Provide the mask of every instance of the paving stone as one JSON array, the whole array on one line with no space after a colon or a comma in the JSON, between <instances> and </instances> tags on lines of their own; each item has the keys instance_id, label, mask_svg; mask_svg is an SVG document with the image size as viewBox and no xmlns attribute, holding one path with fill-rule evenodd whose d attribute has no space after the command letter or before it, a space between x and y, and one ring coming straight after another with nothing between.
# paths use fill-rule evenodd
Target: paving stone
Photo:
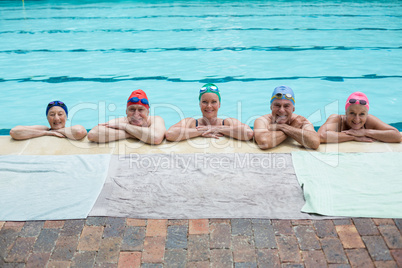
<instances>
[{"instance_id":1,"label":"paving stone","mask_svg":"<svg viewBox=\"0 0 402 268\"><path fill-rule=\"evenodd\" d=\"M231 246L231 227L229 224L223 223L213 222L215 223L211 223L210 228L210 248L218 249L221 248L230 248Z\"/></svg>"},{"instance_id":2,"label":"paving stone","mask_svg":"<svg viewBox=\"0 0 402 268\"><path fill-rule=\"evenodd\" d=\"M362 238L364 242L365 243L369 253L374 261L385 261L392 260L392 258L383 238L380 236L363 236Z\"/></svg>"},{"instance_id":3,"label":"paving stone","mask_svg":"<svg viewBox=\"0 0 402 268\"><path fill-rule=\"evenodd\" d=\"M266 223L254 223L252 224L254 235L255 246L258 248L277 248L276 240L275 237L275 233L273 227L269 222Z\"/></svg>"},{"instance_id":4,"label":"paving stone","mask_svg":"<svg viewBox=\"0 0 402 268\"><path fill-rule=\"evenodd\" d=\"M19 232L20 232L25 224L25 222L19 222L7 221L3 226L3 228L1 229L7 228L5 229L10 228L17 230Z\"/></svg>"},{"instance_id":5,"label":"paving stone","mask_svg":"<svg viewBox=\"0 0 402 268\"><path fill-rule=\"evenodd\" d=\"M141 268L163 268L163 265L162 264L152 263L142 263Z\"/></svg>"},{"instance_id":6,"label":"paving stone","mask_svg":"<svg viewBox=\"0 0 402 268\"><path fill-rule=\"evenodd\" d=\"M363 248L365 247L363 242L357 230L354 225L340 225L335 227L342 243L345 249L348 248Z\"/></svg>"},{"instance_id":7,"label":"paving stone","mask_svg":"<svg viewBox=\"0 0 402 268\"><path fill-rule=\"evenodd\" d=\"M137 268L141 267L141 252L120 252L118 264L118 268Z\"/></svg>"},{"instance_id":8,"label":"paving stone","mask_svg":"<svg viewBox=\"0 0 402 268\"><path fill-rule=\"evenodd\" d=\"M282 266L280 267L285 268L304 268L304 264L288 263L284 263L280 265Z\"/></svg>"},{"instance_id":9,"label":"paving stone","mask_svg":"<svg viewBox=\"0 0 402 268\"><path fill-rule=\"evenodd\" d=\"M398 266L398 267L402 267L402 249L397 249L399 250L390 250L391 254L396 262Z\"/></svg>"},{"instance_id":10,"label":"paving stone","mask_svg":"<svg viewBox=\"0 0 402 268\"><path fill-rule=\"evenodd\" d=\"M401 233L395 225L380 225L382 226L378 226L378 228L385 241L387 245L390 249L395 249L402 248L402 238Z\"/></svg>"},{"instance_id":11,"label":"paving stone","mask_svg":"<svg viewBox=\"0 0 402 268\"><path fill-rule=\"evenodd\" d=\"M231 222L232 231L232 235L244 235L251 236L253 235L251 221L250 219L232 219Z\"/></svg>"},{"instance_id":12,"label":"paving stone","mask_svg":"<svg viewBox=\"0 0 402 268\"><path fill-rule=\"evenodd\" d=\"M402 219L394 219L395 224L401 233L402 233Z\"/></svg>"},{"instance_id":13,"label":"paving stone","mask_svg":"<svg viewBox=\"0 0 402 268\"><path fill-rule=\"evenodd\" d=\"M71 261L62 261L50 260L48 263L47 268L67 268L71 267Z\"/></svg>"},{"instance_id":14,"label":"paving stone","mask_svg":"<svg viewBox=\"0 0 402 268\"><path fill-rule=\"evenodd\" d=\"M62 229L61 230L60 235L63 236L79 236L81 233L85 223L85 220L66 220Z\"/></svg>"},{"instance_id":15,"label":"paving stone","mask_svg":"<svg viewBox=\"0 0 402 268\"><path fill-rule=\"evenodd\" d=\"M126 221L126 225L129 226L142 227L146 227L147 225L147 221L143 219L137 219L127 218Z\"/></svg>"},{"instance_id":16,"label":"paving stone","mask_svg":"<svg viewBox=\"0 0 402 268\"><path fill-rule=\"evenodd\" d=\"M313 221L308 219L300 219L296 220L291 220L291 224L294 226L299 225L310 225L310 227L313 223Z\"/></svg>"},{"instance_id":17,"label":"paving stone","mask_svg":"<svg viewBox=\"0 0 402 268\"><path fill-rule=\"evenodd\" d=\"M189 220L189 229L188 233L191 235L194 234L208 234L209 232L209 220L207 219L192 219L194 220Z\"/></svg>"},{"instance_id":18,"label":"paving stone","mask_svg":"<svg viewBox=\"0 0 402 268\"><path fill-rule=\"evenodd\" d=\"M333 222L335 226L340 225L352 225L353 223L351 219L349 218L345 218L343 219L334 219Z\"/></svg>"},{"instance_id":19,"label":"paving stone","mask_svg":"<svg viewBox=\"0 0 402 268\"><path fill-rule=\"evenodd\" d=\"M210 262L208 261L195 261L193 262L188 262L186 266L186 267L191 268L209 268L210 266Z\"/></svg>"},{"instance_id":20,"label":"paving stone","mask_svg":"<svg viewBox=\"0 0 402 268\"><path fill-rule=\"evenodd\" d=\"M43 228L52 228L59 229L63 228L63 227L65 223L65 221L63 220L48 220L50 221L45 221Z\"/></svg>"},{"instance_id":21,"label":"paving stone","mask_svg":"<svg viewBox=\"0 0 402 268\"><path fill-rule=\"evenodd\" d=\"M57 238L58 240L60 230L58 229L42 229L34 245L33 250L35 252L51 252L54 248L56 244Z\"/></svg>"},{"instance_id":22,"label":"paving stone","mask_svg":"<svg viewBox=\"0 0 402 268\"><path fill-rule=\"evenodd\" d=\"M163 262L163 260L165 249L165 242L166 238L161 236L157 236L153 237L145 237L144 244L144 248L142 257L142 261L145 263L159 263Z\"/></svg>"},{"instance_id":23,"label":"paving stone","mask_svg":"<svg viewBox=\"0 0 402 268\"><path fill-rule=\"evenodd\" d=\"M330 237L338 237L335 227L335 226L332 220L317 220L313 222L313 224L316 229L317 235L319 238Z\"/></svg>"},{"instance_id":24,"label":"paving stone","mask_svg":"<svg viewBox=\"0 0 402 268\"><path fill-rule=\"evenodd\" d=\"M26 222L19 235L19 236L24 237L37 237L39 234L44 224L44 221L28 221L30 222Z\"/></svg>"},{"instance_id":25,"label":"paving stone","mask_svg":"<svg viewBox=\"0 0 402 268\"><path fill-rule=\"evenodd\" d=\"M272 225L275 232L275 235L294 235L294 231L292 227L291 222L290 220L272 220Z\"/></svg>"},{"instance_id":26,"label":"paving stone","mask_svg":"<svg viewBox=\"0 0 402 268\"><path fill-rule=\"evenodd\" d=\"M29 256L29 252L32 251L33 246L35 242L36 237L18 237L15 242L11 249L6 258L5 257L6 262L26 262Z\"/></svg>"},{"instance_id":27,"label":"paving stone","mask_svg":"<svg viewBox=\"0 0 402 268\"><path fill-rule=\"evenodd\" d=\"M189 220L176 220L170 219L172 220L168 220L168 226L175 225L184 225L188 226L189 224Z\"/></svg>"},{"instance_id":28,"label":"paving stone","mask_svg":"<svg viewBox=\"0 0 402 268\"><path fill-rule=\"evenodd\" d=\"M265 267L276 268L280 267L279 251L276 249L258 249L257 252L257 263L259 267Z\"/></svg>"},{"instance_id":29,"label":"paving stone","mask_svg":"<svg viewBox=\"0 0 402 268\"><path fill-rule=\"evenodd\" d=\"M60 236L57 240L56 245L53 251L51 256L51 260L60 261L70 261L73 257L78 245L78 236Z\"/></svg>"},{"instance_id":30,"label":"paving stone","mask_svg":"<svg viewBox=\"0 0 402 268\"><path fill-rule=\"evenodd\" d=\"M380 268L398 268L397 263L396 265L395 261L375 261L374 263L375 267Z\"/></svg>"},{"instance_id":31,"label":"paving stone","mask_svg":"<svg viewBox=\"0 0 402 268\"><path fill-rule=\"evenodd\" d=\"M124 234L125 228L125 222L126 222L125 218L107 217L106 224L103 235L104 238L122 238Z\"/></svg>"},{"instance_id":32,"label":"paving stone","mask_svg":"<svg viewBox=\"0 0 402 268\"><path fill-rule=\"evenodd\" d=\"M19 233L19 231L18 231L13 228L3 228L0 232L0 260L4 259L7 255L12 246L17 238Z\"/></svg>"},{"instance_id":33,"label":"paving stone","mask_svg":"<svg viewBox=\"0 0 402 268\"><path fill-rule=\"evenodd\" d=\"M233 266L233 261L232 250L228 249L212 249L210 252L210 257L211 267L218 268L232 268Z\"/></svg>"},{"instance_id":34,"label":"paving stone","mask_svg":"<svg viewBox=\"0 0 402 268\"><path fill-rule=\"evenodd\" d=\"M121 250L124 251L142 251L143 249L144 240L146 231L145 227L139 227L127 226L125 230L122 243L121 246Z\"/></svg>"},{"instance_id":35,"label":"paving stone","mask_svg":"<svg viewBox=\"0 0 402 268\"><path fill-rule=\"evenodd\" d=\"M379 232L376 225L375 224L371 219L367 218L354 218L353 220L356 228L361 236L372 235L379 235Z\"/></svg>"},{"instance_id":36,"label":"paving stone","mask_svg":"<svg viewBox=\"0 0 402 268\"><path fill-rule=\"evenodd\" d=\"M252 224L261 224L268 225L272 225L272 223L270 219L251 219Z\"/></svg>"},{"instance_id":37,"label":"paving stone","mask_svg":"<svg viewBox=\"0 0 402 268\"><path fill-rule=\"evenodd\" d=\"M32 253L29 257L28 259L25 267L27 268L46 267L47 264L49 260L50 256L51 253L49 252L44 253L40 252L36 253Z\"/></svg>"},{"instance_id":38,"label":"paving stone","mask_svg":"<svg viewBox=\"0 0 402 268\"><path fill-rule=\"evenodd\" d=\"M352 267L348 264L328 264L328 268L350 268Z\"/></svg>"},{"instance_id":39,"label":"paving stone","mask_svg":"<svg viewBox=\"0 0 402 268\"><path fill-rule=\"evenodd\" d=\"M244 263L235 263L235 268L257 268L257 263L253 262L248 262Z\"/></svg>"},{"instance_id":40,"label":"paving stone","mask_svg":"<svg viewBox=\"0 0 402 268\"><path fill-rule=\"evenodd\" d=\"M146 236L157 236L166 237L167 233L167 220L161 220L149 219L147 222L146 232Z\"/></svg>"},{"instance_id":41,"label":"paving stone","mask_svg":"<svg viewBox=\"0 0 402 268\"><path fill-rule=\"evenodd\" d=\"M120 247L122 240L122 238L118 237L107 237L109 238L104 238L101 242L100 249L99 247L98 253L95 259L95 263L97 264L101 264L101 266L105 266L105 264L113 264L113 265L117 264L119 256L120 251Z\"/></svg>"},{"instance_id":42,"label":"paving stone","mask_svg":"<svg viewBox=\"0 0 402 268\"><path fill-rule=\"evenodd\" d=\"M116 264L112 263L95 263L94 268L116 268Z\"/></svg>"},{"instance_id":43,"label":"paving stone","mask_svg":"<svg viewBox=\"0 0 402 268\"><path fill-rule=\"evenodd\" d=\"M281 262L292 262L297 263L301 261L301 259L298 246L296 237L294 236L276 236L277 243L279 251L279 254Z\"/></svg>"},{"instance_id":44,"label":"paving stone","mask_svg":"<svg viewBox=\"0 0 402 268\"><path fill-rule=\"evenodd\" d=\"M344 251L342 244L338 238L328 237L329 238L325 238L321 239L321 242L322 248L328 262L328 263L341 264L347 264L348 260Z\"/></svg>"},{"instance_id":45,"label":"paving stone","mask_svg":"<svg viewBox=\"0 0 402 268\"><path fill-rule=\"evenodd\" d=\"M374 264L371 259L366 249L358 248L360 249L346 249L345 251L348 257L350 263L352 267L359 267L370 268L374 267Z\"/></svg>"},{"instance_id":46,"label":"paving stone","mask_svg":"<svg viewBox=\"0 0 402 268\"><path fill-rule=\"evenodd\" d=\"M164 262L164 267L173 268L184 268L186 267L186 263L187 251L183 249L168 249L165 251Z\"/></svg>"},{"instance_id":47,"label":"paving stone","mask_svg":"<svg viewBox=\"0 0 402 268\"><path fill-rule=\"evenodd\" d=\"M174 225L172 226L168 226L167 233L166 248L173 249L187 249L187 237L188 227L184 225Z\"/></svg>"},{"instance_id":48,"label":"paving stone","mask_svg":"<svg viewBox=\"0 0 402 268\"><path fill-rule=\"evenodd\" d=\"M302 250L308 250L321 249L321 247L317 236L316 236L314 228L311 226L298 225L300 226L294 226L295 234L299 244L299 248Z\"/></svg>"},{"instance_id":49,"label":"paving stone","mask_svg":"<svg viewBox=\"0 0 402 268\"><path fill-rule=\"evenodd\" d=\"M302 256L306 268L312 268L316 267L318 268L327 266L327 262L323 252L320 250L311 250L309 251L302 251Z\"/></svg>"},{"instance_id":50,"label":"paving stone","mask_svg":"<svg viewBox=\"0 0 402 268\"><path fill-rule=\"evenodd\" d=\"M234 262L250 262L252 263L256 262L256 251L253 239L249 236L233 236L232 239Z\"/></svg>"},{"instance_id":51,"label":"paving stone","mask_svg":"<svg viewBox=\"0 0 402 268\"><path fill-rule=\"evenodd\" d=\"M188 253L187 258L189 262L205 261L209 259L209 235L189 235L188 238Z\"/></svg>"},{"instance_id":52,"label":"paving stone","mask_svg":"<svg viewBox=\"0 0 402 268\"><path fill-rule=\"evenodd\" d=\"M88 217L86 220L86 221L85 225L90 226L105 226L106 224L106 219L108 218L104 217Z\"/></svg>"},{"instance_id":53,"label":"paving stone","mask_svg":"<svg viewBox=\"0 0 402 268\"><path fill-rule=\"evenodd\" d=\"M95 263L96 251L77 251L76 253L75 251L74 257L72 261L71 267L81 268L92 267L93 267Z\"/></svg>"},{"instance_id":54,"label":"paving stone","mask_svg":"<svg viewBox=\"0 0 402 268\"><path fill-rule=\"evenodd\" d=\"M382 218L374 218L372 219L377 226L382 225L393 225L395 224L393 220L394 219Z\"/></svg>"},{"instance_id":55,"label":"paving stone","mask_svg":"<svg viewBox=\"0 0 402 268\"><path fill-rule=\"evenodd\" d=\"M80 237L78 246L78 250L83 251L97 251L99 248L104 228L103 226L84 226L83 230Z\"/></svg>"}]
</instances>

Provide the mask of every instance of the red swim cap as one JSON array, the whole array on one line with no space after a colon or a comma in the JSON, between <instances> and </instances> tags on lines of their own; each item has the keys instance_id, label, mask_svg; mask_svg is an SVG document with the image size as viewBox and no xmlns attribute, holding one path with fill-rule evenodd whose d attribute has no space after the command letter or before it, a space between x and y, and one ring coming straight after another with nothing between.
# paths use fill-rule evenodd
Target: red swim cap
<instances>
[{"instance_id":1,"label":"red swim cap","mask_svg":"<svg viewBox=\"0 0 402 268\"><path fill-rule=\"evenodd\" d=\"M146 94L143 90L139 89L134 91L133 91L128 99L127 103L127 107L131 105L141 105L148 109L149 111L149 102Z\"/></svg>"},{"instance_id":2,"label":"red swim cap","mask_svg":"<svg viewBox=\"0 0 402 268\"><path fill-rule=\"evenodd\" d=\"M369 108L369 102L367 97L364 93L360 92L353 92L348 98L345 105L345 111L347 110L349 106L353 104L358 102L360 104L366 106L368 112ZM360 100L365 102L360 102Z\"/></svg>"}]
</instances>

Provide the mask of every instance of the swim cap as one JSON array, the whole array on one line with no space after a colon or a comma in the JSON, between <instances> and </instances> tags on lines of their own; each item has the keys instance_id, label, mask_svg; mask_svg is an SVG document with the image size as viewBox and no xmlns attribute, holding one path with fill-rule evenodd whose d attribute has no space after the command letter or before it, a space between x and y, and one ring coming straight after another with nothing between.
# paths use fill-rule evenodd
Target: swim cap
<instances>
[{"instance_id":1,"label":"swim cap","mask_svg":"<svg viewBox=\"0 0 402 268\"><path fill-rule=\"evenodd\" d=\"M60 101L52 101L47 105L46 112L46 116L47 116L49 111L52 107L57 106L62 107L65 112L68 117L68 110L66 104Z\"/></svg>"},{"instance_id":2,"label":"swim cap","mask_svg":"<svg viewBox=\"0 0 402 268\"><path fill-rule=\"evenodd\" d=\"M369 102L367 97L364 93L360 92L353 92L348 98L345 105L345 111L347 110L349 106L353 104L358 102L358 103L367 107L367 112L369 109Z\"/></svg>"},{"instance_id":3,"label":"swim cap","mask_svg":"<svg viewBox=\"0 0 402 268\"><path fill-rule=\"evenodd\" d=\"M220 104L221 102L221 98L218 87L215 85L211 83L208 83L204 85L200 90L199 100L201 100L201 96L206 93L213 93L217 95L218 95Z\"/></svg>"},{"instance_id":4,"label":"swim cap","mask_svg":"<svg viewBox=\"0 0 402 268\"><path fill-rule=\"evenodd\" d=\"M149 110L150 105L146 94L143 90L139 89L134 91L133 91L128 99L127 103L127 107L129 107L131 105L141 105L148 109Z\"/></svg>"},{"instance_id":5,"label":"swim cap","mask_svg":"<svg viewBox=\"0 0 402 268\"><path fill-rule=\"evenodd\" d=\"M286 99L290 101L295 105L295 96L293 91L290 87L282 85L275 88L272 94L271 100L270 103L271 103L276 99Z\"/></svg>"}]
</instances>

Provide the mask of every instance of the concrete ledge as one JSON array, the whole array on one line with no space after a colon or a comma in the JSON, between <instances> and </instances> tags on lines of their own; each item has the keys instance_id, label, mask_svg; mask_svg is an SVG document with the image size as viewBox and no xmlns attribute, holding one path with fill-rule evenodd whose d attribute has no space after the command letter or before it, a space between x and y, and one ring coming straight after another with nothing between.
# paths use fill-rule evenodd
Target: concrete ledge
<instances>
[{"instance_id":1,"label":"concrete ledge","mask_svg":"<svg viewBox=\"0 0 402 268\"><path fill-rule=\"evenodd\" d=\"M148 145L138 141L130 139L104 144L99 144L88 141L86 137L80 141L75 141L48 136L21 141L14 140L9 136L0 136L0 155L60 155L83 154L121 154L121 155L134 153L145 154L191 153L289 153L295 151L310 151L301 147L298 143L291 139L287 139L284 143L275 148L267 150L260 150L254 141L246 142L240 141L224 137L219 139L197 138L180 142L169 142L165 140L161 145ZM402 143L397 144L377 142L370 143L358 142L347 142L339 144L321 144L317 151L320 152L402 152Z\"/></svg>"}]
</instances>

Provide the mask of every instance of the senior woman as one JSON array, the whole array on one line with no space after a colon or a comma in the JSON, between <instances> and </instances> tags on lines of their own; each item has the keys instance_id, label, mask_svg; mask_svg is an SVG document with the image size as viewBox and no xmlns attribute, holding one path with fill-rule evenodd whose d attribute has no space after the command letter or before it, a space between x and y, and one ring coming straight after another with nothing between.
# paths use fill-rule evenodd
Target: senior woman
<instances>
[{"instance_id":1,"label":"senior woman","mask_svg":"<svg viewBox=\"0 0 402 268\"><path fill-rule=\"evenodd\" d=\"M375 141L379 141L393 143L397 143L401 142L401 135L397 129L383 122L378 118L368 113L370 108L367 96L361 92L353 92L348 98L345 105L345 115L339 115L335 114L331 115L318 131L320 137L321 143L337 143L349 141L371 142Z\"/></svg>"},{"instance_id":2,"label":"senior woman","mask_svg":"<svg viewBox=\"0 0 402 268\"><path fill-rule=\"evenodd\" d=\"M87 134L86 130L83 126L79 125L72 126L66 128L65 126L68 114L68 110L66 104L61 101L52 101L47 105L46 110L46 114L48 122L50 127L45 126L41 125L27 126L17 126L11 129L10 136L14 139L19 140L23 140L43 136L53 136L61 138L66 138L74 140L80 140L84 138Z\"/></svg>"},{"instance_id":3,"label":"senior woman","mask_svg":"<svg viewBox=\"0 0 402 268\"><path fill-rule=\"evenodd\" d=\"M210 83L205 85L200 89L199 98L199 104L202 114L202 118L197 119L191 118L186 118L177 123L169 128L166 134L166 139L170 141L179 141L196 137L217 138L224 136L231 137L240 140L250 140L253 136L253 132L251 128L234 118L228 118L224 119L218 118L218 111L221 105L221 98L219 90L216 85Z\"/></svg>"}]
</instances>

